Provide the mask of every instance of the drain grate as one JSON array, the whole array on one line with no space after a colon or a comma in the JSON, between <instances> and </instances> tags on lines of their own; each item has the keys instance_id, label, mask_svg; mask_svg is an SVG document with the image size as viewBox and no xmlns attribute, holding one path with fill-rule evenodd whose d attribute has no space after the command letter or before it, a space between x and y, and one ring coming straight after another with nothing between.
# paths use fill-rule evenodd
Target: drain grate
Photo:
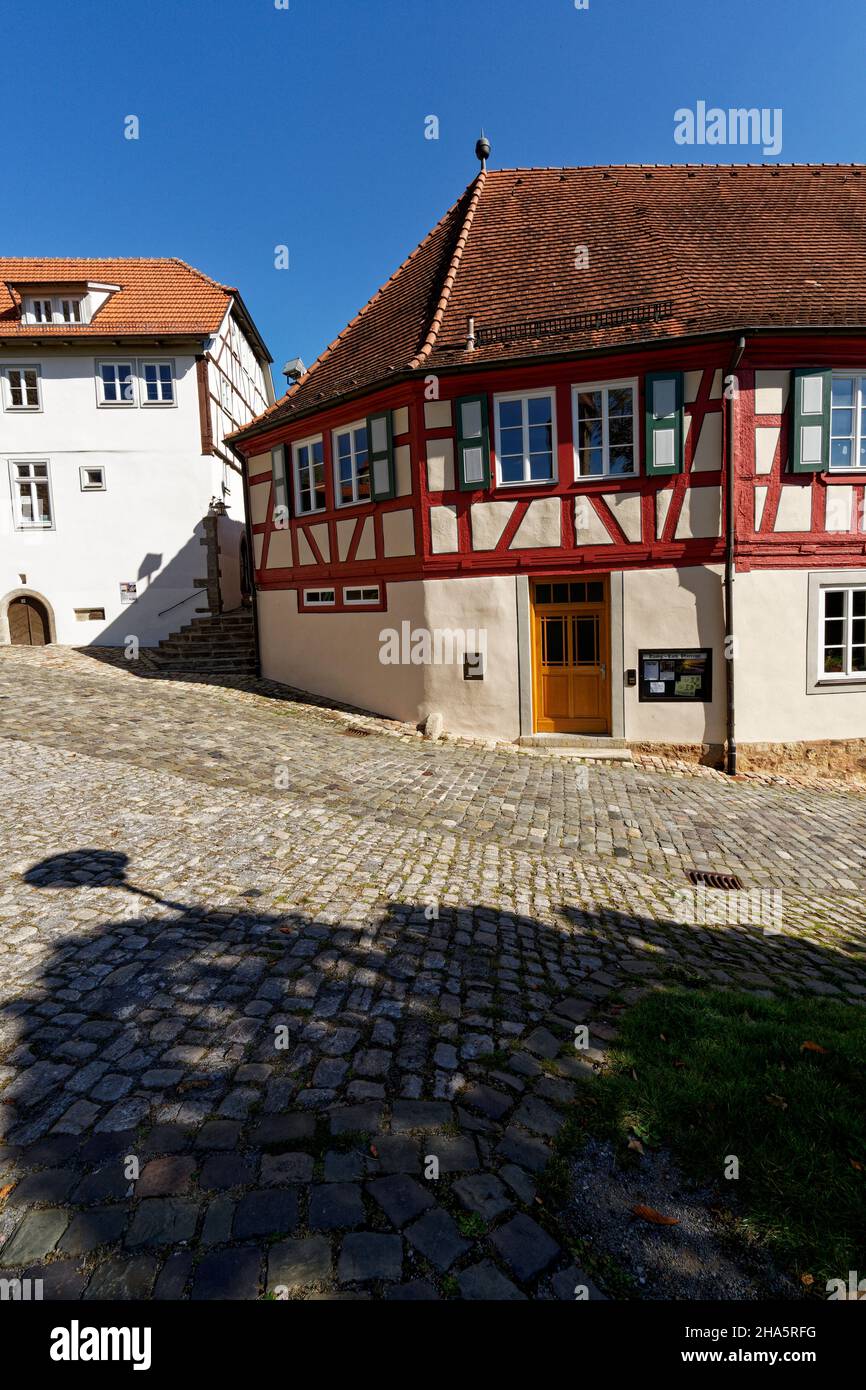
<instances>
[{"instance_id":1,"label":"drain grate","mask_svg":"<svg viewBox=\"0 0 866 1390\"><path fill-rule=\"evenodd\" d=\"M344 736L361 737L370 737L375 731L370 729L358 727L350 726L343 730Z\"/></svg>"},{"instance_id":2,"label":"drain grate","mask_svg":"<svg viewBox=\"0 0 866 1390\"><path fill-rule=\"evenodd\" d=\"M714 871L693 869L688 871L687 875L690 882L695 886L703 886L723 890L740 890L743 886L741 881L736 874Z\"/></svg>"}]
</instances>

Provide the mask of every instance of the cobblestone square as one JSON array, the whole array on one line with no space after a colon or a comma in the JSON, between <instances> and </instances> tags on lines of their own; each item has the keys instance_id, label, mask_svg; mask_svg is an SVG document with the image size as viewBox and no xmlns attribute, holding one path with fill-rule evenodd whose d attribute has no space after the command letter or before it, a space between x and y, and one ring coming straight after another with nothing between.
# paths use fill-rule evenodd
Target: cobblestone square
<instances>
[{"instance_id":1,"label":"cobblestone square","mask_svg":"<svg viewBox=\"0 0 866 1390\"><path fill-rule=\"evenodd\" d=\"M0 649L0 822L5 870L0 888L0 1278L42 1278L45 1298L574 1298L575 1264L551 1212L534 1198L570 1101L615 1034L609 1007L668 980L814 992L862 1005L864 995L866 799L840 784L727 779L708 770L601 764L585 770L566 757L425 739L285 697L250 679L230 687L136 675L124 664L54 647ZM689 869L736 873L745 889L779 895L776 925L685 920ZM575 1051L574 1027L587 1023L591 1046Z\"/></svg>"}]
</instances>

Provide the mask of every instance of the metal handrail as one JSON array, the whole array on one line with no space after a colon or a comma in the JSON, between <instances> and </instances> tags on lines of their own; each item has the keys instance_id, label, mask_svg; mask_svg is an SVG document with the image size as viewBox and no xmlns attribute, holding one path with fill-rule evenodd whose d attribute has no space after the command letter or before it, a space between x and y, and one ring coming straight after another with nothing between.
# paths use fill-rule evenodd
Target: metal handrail
<instances>
[{"instance_id":1,"label":"metal handrail","mask_svg":"<svg viewBox=\"0 0 866 1390\"><path fill-rule=\"evenodd\" d=\"M185 603L191 598L199 596L201 594L201 590L196 590L175 604L164 610L158 611L158 616L163 616Z\"/></svg>"}]
</instances>

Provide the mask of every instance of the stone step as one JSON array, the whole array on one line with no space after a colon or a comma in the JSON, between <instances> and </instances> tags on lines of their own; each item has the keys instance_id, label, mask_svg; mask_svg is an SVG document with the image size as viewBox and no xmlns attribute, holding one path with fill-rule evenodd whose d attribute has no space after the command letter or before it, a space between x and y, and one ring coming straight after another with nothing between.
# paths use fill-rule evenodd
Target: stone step
<instances>
[{"instance_id":1,"label":"stone step","mask_svg":"<svg viewBox=\"0 0 866 1390\"><path fill-rule=\"evenodd\" d=\"M629 745L624 739L615 739L606 735L594 735L559 733L534 733L536 734L521 736L517 741L519 746L537 748L548 750L557 749L565 749L574 751L596 749L628 749Z\"/></svg>"},{"instance_id":2,"label":"stone step","mask_svg":"<svg viewBox=\"0 0 866 1390\"><path fill-rule=\"evenodd\" d=\"M189 660L185 661L176 660L162 661L153 657L153 665L160 670L168 672L198 672L204 674L218 674L249 675L255 673L255 660L244 661L240 660L210 661Z\"/></svg>"}]
</instances>

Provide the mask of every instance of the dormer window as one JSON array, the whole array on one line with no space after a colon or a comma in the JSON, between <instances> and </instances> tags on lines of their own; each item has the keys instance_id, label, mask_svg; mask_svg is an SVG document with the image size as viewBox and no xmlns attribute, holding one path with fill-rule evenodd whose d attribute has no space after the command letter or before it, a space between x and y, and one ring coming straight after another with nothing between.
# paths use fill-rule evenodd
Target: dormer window
<instances>
[{"instance_id":1,"label":"dormer window","mask_svg":"<svg viewBox=\"0 0 866 1390\"><path fill-rule=\"evenodd\" d=\"M26 299L24 305L24 322L37 325L62 324L77 325L88 321L84 297L71 295L45 296L40 295Z\"/></svg>"}]
</instances>

